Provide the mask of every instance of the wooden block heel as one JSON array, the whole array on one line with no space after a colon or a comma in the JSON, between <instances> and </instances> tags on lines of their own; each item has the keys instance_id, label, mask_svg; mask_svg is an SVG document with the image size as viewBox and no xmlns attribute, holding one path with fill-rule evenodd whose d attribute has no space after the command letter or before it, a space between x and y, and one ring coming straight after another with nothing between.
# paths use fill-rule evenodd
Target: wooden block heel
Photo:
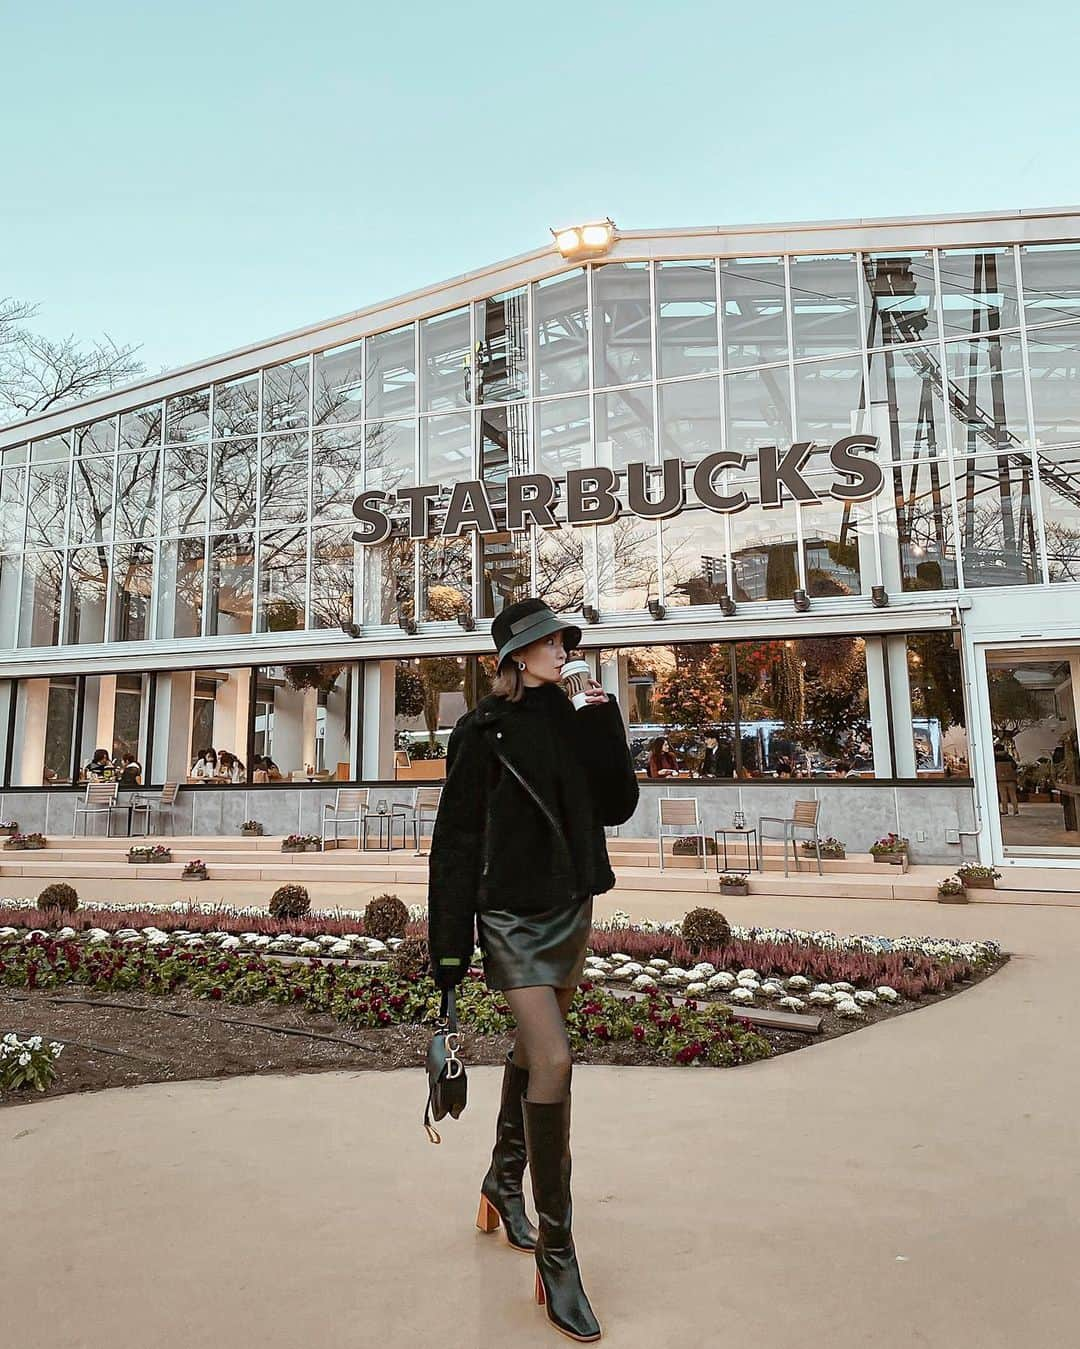
<instances>
[{"instance_id":1,"label":"wooden block heel","mask_svg":"<svg viewBox=\"0 0 1080 1349\"><path fill-rule=\"evenodd\" d=\"M500 1217L498 1212L486 1197L482 1194L476 1220L476 1227L486 1234L494 1233L500 1226Z\"/></svg>"}]
</instances>

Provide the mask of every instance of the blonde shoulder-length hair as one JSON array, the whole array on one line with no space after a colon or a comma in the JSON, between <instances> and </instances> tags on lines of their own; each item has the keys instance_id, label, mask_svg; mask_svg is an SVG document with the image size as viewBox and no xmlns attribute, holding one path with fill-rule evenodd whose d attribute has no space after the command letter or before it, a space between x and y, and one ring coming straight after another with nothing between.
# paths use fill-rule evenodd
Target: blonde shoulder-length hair
<instances>
[{"instance_id":1,"label":"blonde shoulder-length hair","mask_svg":"<svg viewBox=\"0 0 1080 1349\"><path fill-rule=\"evenodd\" d=\"M499 667L491 686L492 695L500 697L510 702L516 703L522 700L525 687L523 679L523 673L512 656L508 656Z\"/></svg>"}]
</instances>

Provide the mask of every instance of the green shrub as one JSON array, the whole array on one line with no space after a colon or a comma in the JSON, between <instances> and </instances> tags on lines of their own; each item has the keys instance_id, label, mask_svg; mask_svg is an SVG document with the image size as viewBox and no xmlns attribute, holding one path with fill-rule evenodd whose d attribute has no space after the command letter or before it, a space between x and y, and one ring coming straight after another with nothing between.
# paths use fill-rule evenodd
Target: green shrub
<instances>
[{"instance_id":1,"label":"green shrub","mask_svg":"<svg viewBox=\"0 0 1080 1349\"><path fill-rule=\"evenodd\" d=\"M48 884L39 894L37 902L40 909L69 913L75 912L79 903L77 891L69 884L62 882Z\"/></svg>"},{"instance_id":2,"label":"green shrub","mask_svg":"<svg viewBox=\"0 0 1080 1349\"><path fill-rule=\"evenodd\" d=\"M727 944L731 938L730 926L724 915L717 910L706 907L699 907L687 913L681 924L681 936L693 950L700 950L707 947L722 946Z\"/></svg>"},{"instance_id":3,"label":"green shrub","mask_svg":"<svg viewBox=\"0 0 1080 1349\"><path fill-rule=\"evenodd\" d=\"M277 888L271 898L269 908L271 916L280 920L288 920L302 918L310 910L310 896L306 887L300 884L290 883Z\"/></svg>"},{"instance_id":4,"label":"green shrub","mask_svg":"<svg viewBox=\"0 0 1080 1349\"><path fill-rule=\"evenodd\" d=\"M384 941L396 937L404 937L409 916L407 907L396 895L385 893L373 898L365 908L363 927L365 935L374 939Z\"/></svg>"}]
</instances>

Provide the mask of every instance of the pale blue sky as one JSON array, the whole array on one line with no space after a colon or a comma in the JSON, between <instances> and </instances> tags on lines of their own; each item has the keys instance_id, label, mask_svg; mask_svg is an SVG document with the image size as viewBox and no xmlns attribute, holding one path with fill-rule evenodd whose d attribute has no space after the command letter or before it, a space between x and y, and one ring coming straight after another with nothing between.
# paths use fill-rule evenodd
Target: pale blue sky
<instances>
[{"instance_id":1,"label":"pale blue sky","mask_svg":"<svg viewBox=\"0 0 1080 1349\"><path fill-rule=\"evenodd\" d=\"M673 2L526 6L475 3L317 4L98 1L95 5L0 0L5 118L0 292L39 301L41 330L138 342L150 370L178 365L355 308L541 245L550 226L609 213L624 228L1022 208L1074 204L1080 88L1071 72L1080 30L1075 5L1040 0L1007 7L964 0L881 4Z\"/></svg>"}]
</instances>

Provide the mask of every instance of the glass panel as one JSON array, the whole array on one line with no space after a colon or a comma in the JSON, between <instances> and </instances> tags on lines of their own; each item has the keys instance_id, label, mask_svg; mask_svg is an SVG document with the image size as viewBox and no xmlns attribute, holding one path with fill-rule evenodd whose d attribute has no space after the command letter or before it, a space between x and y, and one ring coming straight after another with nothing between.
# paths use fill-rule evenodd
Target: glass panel
<instances>
[{"instance_id":1,"label":"glass panel","mask_svg":"<svg viewBox=\"0 0 1080 1349\"><path fill-rule=\"evenodd\" d=\"M120 456L118 463L116 537L120 539L149 538L157 533L157 514L161 482L163 451L155 449L139 454L127 454Z\"/></svg>"},{"instance_id":2,"label":"glass panel","mask_svg":"<svg viewBox=\"0 0 1080 1349\"><path fill-rule=\"evenodd\" d=\"M224 438L242 436L254 436L258 428L259 388L258 374L253 374L236 381L214 386L214 436Z\"/></svg>"},{"instance_id":3,"label":"glass panel","mask_svg":"<svg viewBox=\"0 0 1080 1349\"><path fill-rule=\"evenodd\" d=\"M653 370L649 267L647 263L613 263L593 268L593 305L595 317L594 342L594 384L599 387L624 384L651 379Z\"/></svg>"},{"instance_id":4,"label":"glass panel","mask_svg":"<svg viewBox=\"0 0 1080 1349\"><path fill-rule=\"evenodd\" d=\"M786 446L792 444L792 425L787 368L728 375L725 382L727 433L727 448L754 458L754 452L762 445Z\"/></svg>"},{"instance_id":5,"label":"glass panel","mask_svg":"<svg viewBox=\"0 0 1080 1349\"><path fill-rule=\"evenodd\" d=\"M263 525L271 523L297 523L306 520L308 515L308 494L310 478L308 439L307 434L295 435L263 436L260 465L261 519Z\"/></svg>"},{"instance_id":6,"label":"glass panel","mask_svg":"<svg viewBox=\"0 0 1080 1349\"><path fill-rule=\"evenodd\" d=\"M536 529L537 557L536 593L556 612L580 612L584 603L592 597L588 595L584 562L584 548L588 529L564 526L553 530Z\"/></svg>"},{"instance_id":7,"label":"glass panel","mask_svg":"<svg viewBox=\"0 0 1080 1349\"><path fill-rule=\"evenodd\" d=\"M680 515L661 522L665 586L665 604L671 606L716 605L727 592L726 567L727 539L724 516L695 503L689 504Z\"/></svg>"},{"instance_id":8,"label":"glass panel","mask_svg":"<svg viewBox=\"0 0 1080 1349\"><path fill-rule=\"evenodd\" d=\"M361 421L363 414L363 346L362 339L348 345L317 354L315 360L314 420L316 424L351 423Z\"/></svg>"},{"instance_id":9,"label":"glass panel","mask_svg":"<svg viewBox=\"0 0 1080 1349\"><path fill-rule=\"evenodd\" d=\"M416 485L415 464L417 427L415 421L367 424L365 428L365 487L391 492L400 487Z\"/></svg>"},{"instance_id":10,"label":"glass panel","mask_svg":"<svg viewBox=\"0 0 1080 1349\"><path fill-rule=\"evenodd\" d=\"M857 594L861 591L860 536L865 515L862 508L831 498L828 494L832 479L812 475L806 479L819 498L818 504L808 506L800 506L807 592L811 596L831 597Z\"/></svg>"},{"instance_id":11,"label":"glass panel","mask_svg":"<svg viewBox=\"0 0 1080 1349\"><path fill-rule=\"evenodd\" d=\"M60 545L64 540L68 486L68 463L58 462L30 468L28 481L27 542L30 546L51 544Z\"/></svg>"},{"instance_id":12,"label":"glass panel","mask_svg":"<svg viewBox=\"0 0 1080 1349\"><path fill-rule=\"evenodd\" d=\"M1040 453L1039 459L1042 505L1049 575L1052 582L1080 581L1080 452L1076 449L1054 449Z\"/></svg>"},{"instance_id":13,"label":"glass panel","mask_svg":"<svg viewBox=\"0 0 1080 1349\"><path fill-rule=\"evenodd\" d=\"M825 457L826 451L837 439L856 433L864 424L865 393L861 357L856 356L795 366L797 421L799 441L812 440L821 448L821 457Z\"/></svg>"},{"instance_id":14,"label":"glass panel","mask_svg":"<svg viewBox=\"0 0 1080 1349\"><path fill-rule=\"evenodd\" d=\"M955 466L965 586L972 587L1036 583L1041 579L1037 557L1030 456L1023 452L982 459L970 458Z\"/></svg>"},{"instance_id":15,"label":"glass panel","mask_svg":"<svg viewBox=\"0 0 1080 1349\"><path fill-rule=\"evenodd\" d=\"M201 636L205 561L205 541L201 538L164 540L160 546L158 589L157 634L159 638L184 638Z\"/></svg>"},{"instance_id":16,"label":"glass panel","mask_svg":"<svg viewBox=\"0 0 1080 1349\"><path fill-rule=\"evenodd\" d=\"M163 424L161 402L156 402L143 408L120 414L120 449L141 449L159 445L161 441Z\"/></svg>"},{"instance_id":17,"label":"glass panel","mask_svg":"<svg viewBox=\"0 0 1080 1349\"><path fill-rule=\"evenodd\" d=\"M716 270L712 259L682 262L661 262L656 264L657 333L659 377L667 378L711 372L718 370L718 340L716 310Z\"/></svg>"},{"instance_id":18,"label":"glass panel","mask_svg":"<svg viewBox=\"0 0 1080 1349\"><path fill-rule=\"evenodd\" d=\"M510 533L504 532L479 537L481 574L480 579L479 614L484 617L496 617L503 608L532 594L529 534L524 531Z\"/></svg>"},{"instance_id":19,"label":"glass panel","mask_svg":"<svg viewBox=\"0 0 1080 1349\"><path fill-rule=\"evenodd\" d=\"M912 727L917 775L921 777L946 778L969 775L969 752L960 654L951 632L929 632L907 635L907 659L911 693Z\"/></svg>"},{"instance_id":20,"label":"glass panel","mask_svg":"<svg viewBox=\"0 0 1080 1349\"><path fill-rule=\"evenodd\" d=\"M453 538L434 537L420 546L422 582L423 617L436 621L446 621L472 609L472 548L470 535Z\"/></svg>"},{"instance_id":21,"label":"glass panel","mask_svg":"<svg viewBox=\"0 0 1080 1349\"><path fill-rule=\"evenodd\" d=\"M254 524L257 477L257 445L254 439L237 439L226 441L215 441L212 447L211 526L216 530L243 528Z\"/></svg>"},{"instance_id":22,"label":"glass panel","mask_svg":"<svg viewBox=\"0 0 1080 1349\"><path fill-rule=\"evenodd\" d=\"M941 283L943 320L945 336L979 334L1019 325L1019 307L1015 264L1012 248L983 250L942 250L939 256L939 270Z\"/></svg>"},{"instance_id":23,"label":"glass panel","mask_svg":"<svg viewBox=\"0 0 1080 1349\"><path fill-rule=\"evenodd\" d=\"M684 381L659 387L660 459L676 457L687 463L695 463L706 455L722 449L719 389L718 380L712 379Z\"/></svg>"},{"instance_id":24,"label":"glass panel","mask_svg":"<svg viewBox=\"0 0 1080 1349\"><path fill-rule=\"evenodd\" d=\"M249 775L243 760L247 753L248 725L251 712L251 671L247 668L196 671L193 682L191 723L192 733L188 763L179 769L179 774L199 764L200 776L188 771L187 781L192 782L211 781L245 783ZM212 759L205 756L207 750L212 751ZM174 773L177 766L169 765Z\"/></svg>"},{"instance_id":25,"label":"glass panel","mask_svg":"<svg viewBox=\"0 0 1080 1349\"><path fill-rule=\"evenodd\" d=\"M788 351L786 322L784 266L782 259L721 259L720 277L726 369L754 366L784 360Z\"/></svg>"},{"instance_id":26,"label":"glass panel","mask_svg":"<svg viewBox=\"0 0 1080 1349\"><path fill-rule=\"evenodd\" d=\"M11 781L14 786L48 786L66 784L72 782L72 763L75 751L74 740L77 682L74 676L19 680L16 689L14 740L11 768Z\"/></svg>"},{"instance_id":27,"label":"glass panel","mask_svg":"<svg viewBox=\"0 0 1080 1349\"><path fill-rule=\"evenodd\" d=\"M1080 244L1071 243L1059 245L1040 245L1021 248L1021 264L1024 292L1024 309L1026 324L1031 325L1080 318Z\"/></svg>"},{"instance_id":28,"label":"glass panel","mask_svg":"<svg viewBox=\"0 0 1080 1349\"><path fill-rule=\"evenodd\" d=\"M381 544L361 547L364 572L364 602L362 623L367 624L396 624L402 614L412 616L414 608L415 551L413 543L406 534L396 532Z\"/></svg>"},{"instance_id":29,"label":"glass panel","mask_svg":"<svg viewBox=\"0 0 1080 1349\"><path fill-rule=\"evenodd\" d=\"M1037 848L1069 853L1074 858L1079 847L1078 806L1080 799L1080 761L1077 734L1077 663L1048 653L1045 660L1016 662L1004 657L988 657L987 664L991 724L994 732L994 765L1003 842L1007 852Z\"/></svg>"},{"instance_id":30,"label":"glass panel","mask_svg":"<svg viewBox=\"0 0 1080 1349\"><path fill-rule=\"evenodd\" d=\"M423 320L420 325L421 379L421 412L442 411L467 406L471 363L470 332L470 318L468 309L460 309L449 313Z\"/></svg>"},{"instance_id":31,"label":"glass panel","mask_svg":"<svg viewBox=\"0 0 1080 1349\"><path fill-rule=\"evenodd\" d=\"M795 513L790 504L782 511L763 511L756 503L748 509L728 516L732 547L734 598L738 601L777 599L790 600L795 589L799 588ZM752 500L756 494L751 484L739 483L747 487Z\"/></svg>"},{"instance_id":32,"label":"glass panel","mask_svg":"<svg viewBox=\"0 0 1080 1349\"><path fill-rule=\"evenodd\" d=\"M151 597L153 589L153 545L141 543L115 546L113 561L113 606L111 622L114 641L145 641L150 635L149 622Z\"/></svg>"},{"instance_id":33,"label":"glass panel","mask_svg":"<svg viewBox=\"0 0 1080 1349\"><path fill-rule=\"evenodd\" d=\"M884 453L894 460L943 456L947 447L942 396L940 363L936 349L907 345L870 354L871 415L868 430L879 437Z\"/></svg>"},{"instance_id":34,"label":"glass panel","mask_svg":"<svg viewBox=\"0 0 1080 1349\"><path fill-rule=\"evenodd\" d=\"M125 785L140 785L142 780L141 748L143 737L144 680L150 676L125 673L111 677L114 686L113 695L112 752L115 767L119 769L118 778ZM110 677L101 679L104 685Z\"/></svg>"},{"instance_id":35,"label":"glass panel","mask_svg":"<svg viewBox=\"0 0 1080 1349\"><path fill-rule=\"evenodd\" d=\"M17 643L16 619L20 589L23 583L22 569L23 559L19 554L8 555L0 553L0 647L14 647Z\"/></svg>"},{"instance_id":36,"label":"glass panel","mask_svg":"<svg viewBox=\"0 0 1080 1349\"><path fill-rule=\"evenodd\" d=\"M29 446L25 444L6 448L0 452L0 460L5 468L27 464Z\"/></svg>"},{"instance_id":37,"label":"glass panel","mask_svg":"<svg viewBox=\"0 0 1080 1349\"><path fill-rule=\"evenodd\" d=\"M311 538L312 564L311 627L318 629L337 629L343 621L352 621L354 609L354 591L364 549L352 540L352 526L313 529Z\"/></svg>"},{"instance_id":38,"label":"glass panel","mask_svg":"<svg viewBox=\"0 0 1080 1349\"><path fill-rule=\"evenodd\" d=\"M68 554L68 598L66 620L66 642L70 644L99 643L106 641L106 607L109 579L109 550L105 548L86 548Z\"/></svg>"},{"instance_id":39,"label":"glass panel","mask_svg":"<svg viewBox=\"0 0 1080 1349\"><path fill-rule=\"evenodd\" d=\"M76 429L74 434L75 454L80 455L109 455L114 452L117 440L117 418L113 417Z\"/></svg>"},{"instance_id":40,"label":"glass panel","mask_svg":"<svg viewBox=\"0 0 1080 1349\"><path fill-rule=\"evenodd\" d=\"M948 344L946 354L954 453L970 454L1028 442L1027 415L1019 336L1007 336L1003 338Z\"/></svg>"},{"instance_id":41,"label":"glass panel","mask_svg":"<svg viewBox=\"0 0 1080 1349\"><path fill-rule=\"evenodd\" d=\"M446 746L455 724L476 703L476 657L447 657L397 660L395 674L394 743L396 750L405 752L408 763L399 762L394 775L399 779L414 777L424 781L441 781L445 776Z\"/></svg>"},{"instance_id":42,"label":"glass panel","mask_svg":"<svg viewBox=\"0 0 1080 1349\"><path fill-rule=\"evenodd\" d=\"M948 464L936 461L924 461L892 467L893 494L890 500L884 493L878 497L878 532L882 540L883 581L887 589L909 591L953 589L957 584L951 490Z\"/></svg>"},{"instance_id":43,"label":"glass panel","mask_svg":"<svg viewBox=\"0 0 1080 1349\"><path fill-rule=\"evenodd\" d=\"M415 412L415 390L416 376L413 325L369 337L366 342L367 380L367 418L372 419L394 416L407 416Z\"/></svg>"},{"instance_id":44,"label":"glass panel","mask_svg":"<svg viewBox=\"0 0 1080 1349\"><path fill-rule=\"evenodd\" d=\"M536 405L538 432L538 443L536 457L536 470L558 479L563 478L568 470L592 464L588 399L581 396L551 401L541 402Z\"/></svg>"},{"instance_id":45,"label":"glass panel","mask_svg":"<svg viewBox=\"0 0 1080 1349\"><path fill-rule=\"evenodd\" d=\"M177 534L203 533L206 523L206 512L208 453L205 444L165 450L163 521L163 532Z\"/></svg>"},{"instance_id":46,"label":"glass panel","mask_svg":"<svg viewBox=\"0 0 1080 1349\"><path fill-rule=\"evenodd\" d=\"M195 441L204 441L209 438L209 417L210 389L202 389L168 398L166 405L166 443L183 443Z\"/></svg>"},{"instance_id":47,"label":"glass panel","mask_svg":"<svg viewBox=\"0 0 1080 1349\"><path fill-rule=\"evenodd\" d=\"M351 779L350 678L353 667L337 661L318 664L273 666L257 669L254 717L254 754L251 779L256 783L321 779L347 782Z\"/></svg>"},{"instance_id":48,"label":"glass panel","mask_svg":"<svg viewBox=\"0 0 1080 1349\"><path fill-rule=\"evenodd\" d=\"M113 491L114 459L80 458L74 464L73 499L69 535L71 544L93 543L111 540L113 530Z\"/></svg>"},{"instance_id":49,"label":"glass panel","mask_svg":"<svg viewBox=\"0 0 1080 1349\"><path fill-rule=\"evenodd\" d=\"M866 285L869 345L878 346L910 342L932 342L938 335L934 297L934 277L932 257L929 253L867 255L863 260L864 280Z\"/></svg>"},{"instance_id":50,"label":"glass panel","mask_svg":"<svg viewBox=\"0 0 1080 1349\"><path fill-rule=\"evenodd\" d=\"M543 281L534 287L533 300L536 335L536 364L539 394L574 392L588 387L588 312L586 280L584 271L576 271Z\"/></svg>"},{"instance_id":51,"label":"glass panel","mask_svg":"<svg viewBox=\"0 0 1080 1349\"><path fill-rule=\"evenodd\" d=\"M505 504L505 484L508 476L527 474L530 470L528 420L529 408L521 403L503 407L486 409L479 414L480 428L480 458L481 474L493 503Z\"/></svg>"},{"instance_id":52,"label":"glass panel","mask_svg":"<svg viewBox=\"0 0 1080 1349\"><path fill-rule=\"evenodd\" d=\"M476 402L498 402L526 398L528 394L528 351L527 290L523 288L479 301L473 309L479 345L477 356Z\"/></svg>"},{"instance_id":53,"label":"glass panel","mask_svg":"<svg viewBox=\"0 0 1080 1349\"><path fill-rule=\"evenodd\" d=\"M1036 441L1040 446L1080 444L1080 325L1037 330L1028 334L1028 349Z\"/></svg>"},{"instance_id":54,"label":"glass panel","mask_svg":"<svg viewBox=\"0 0 1080 1349\"><path fill-rule=\"evenodd\" d=\"M34 442L31 446L31 463L36 464L51 464L65 461L70 458L71 452L69 437L65 434L52 437L48 439Z\"/></svg>"},{"instance_id":55,"label":"glass panel","mask_svg":"<svg viewBox=\"0 0 1080 1349\"><path fill-rule=\"evenodd\" d=\"M655 453L653 419L653 388L647 388L595 395L595 453L597 465L607 466L617 471L623 469L629 462L655 462Z\"/></svg>"},{"instance_id":56,"label":"glass panel","mask_svg":"<svg viewBox=\"0 0 1080 1349\"><path fill-rule=\"evenodd\" d=\"M470 413L459 413L421 419L421 481L425 484L453 484L473 477L473 461Z\"/></svg>"},{"instance_id":57,"label":"glass panel","mask_svg":"<svg viewBox=\"0 0 1080 1349\"><path fill-rule=\"evenodd\" d=\"M247 533L236 536L216 536L211 539L209 582L207 635L229 635L251 632L254 571L254 535Z\"/></svg>"},{"instance_id":58,"label":"glass panel","mask_svg":"<svg viewBox=\"0 0 1080 1349\"><path fill-rule=\"evenodd\" d=\"M363 484L363 446L361 429L357 428L348 431L315 433L313 450L313 518L317 521L351 518L351 507Z\"/></svg>"},{"instance_id":59,"label":"glass panel","mask_svg":"<svg viewBox=\"0 0 1080 1349\"><path fill-rule=\"evenodd\" d=\"M263 372L263 394L262 429L268 432L285 431L308 426L310 362L306 356L295 361L267 368Z\"/></svg>"},{"instance_id":60,"label":"glass panel","mask_svg":"<svg viewBox=\"0 0 1080 1349\"><path fill-rule=\"evenodd\" d=\"M623 513L612 524L596 526L599 608L606 611L622 611L645 610L648 600L659 596L659 572L657 538L658 523Z\"/></svg>"},{"instance_id":61,"label":"glass panel","mask_svg":"<svg viewBox=\"0 0 1080 1349\"><path fill-rule=\"evenodd\" d=\"M23 557L22 588L19 628L19 646L54 646L59 644L61 598L64 564L63 554L57 551L27 552Z\"/></svg>"},{"instance_id":62,"label":"glass panel","mask_svg":"<svg viewBox=\"0 0 1080 1349\"><path fill-rule=\"evenodd\" d=\"M9 469L0 474L0 551L18 550L22 545L24 528L26 469Z\"/></svg>"},{"instance_id":63,"label":"glass panel","mask_svg":"<svg viewBox=\"0 0 1080 1349\"><path fill-rule=\"evenodd\" d=\"M858 298L859 277L855 258L849 255L818 257L792 257L790 263L793 353L798 358L860 349L861 343Z\"/></svg>"},{"instance_id":64,"label":"glass panel","mask_svg":"<svg viewBox=\"0 0 1080 1349\"><path fill-rule=\"evenodd\" d=\"M284 632L302 630L306 623L307 547L307 533L305 529L276 531L260 535L259 575L258 631Z\"/></svg>"}]
</instances>

